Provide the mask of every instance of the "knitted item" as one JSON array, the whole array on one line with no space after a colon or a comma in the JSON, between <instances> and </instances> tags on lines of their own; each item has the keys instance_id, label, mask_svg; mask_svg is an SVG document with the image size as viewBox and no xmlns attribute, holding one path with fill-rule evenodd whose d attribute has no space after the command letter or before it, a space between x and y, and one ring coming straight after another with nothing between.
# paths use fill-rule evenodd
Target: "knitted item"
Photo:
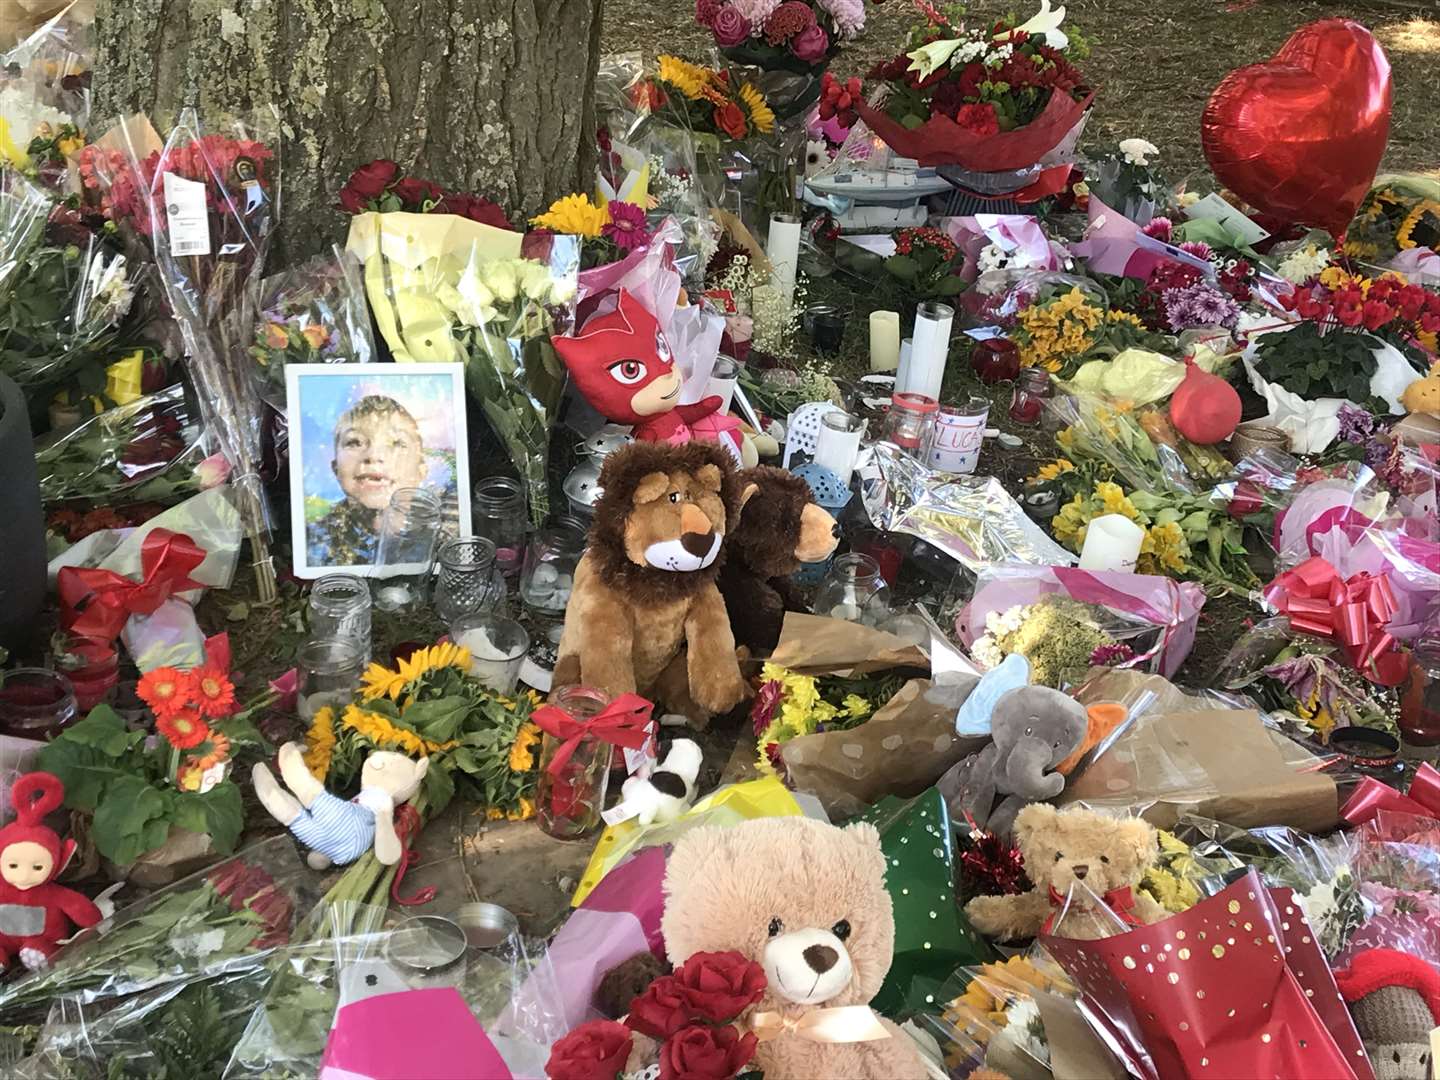
<instances>
[{"instance_id":1,"label":"knitted item","mask_svg":"<svg viewBox=\"0 0 1440 1080\"><path fill-rule=\"evenodd\" d=\"M1349 969L1335 972L1337 986L1348 1003L1378 1080L1405 1080L1429 1076L1429 1033L1440 1021L1440 972L1424 960L1396 950L1373 949L1355 956Z\"/></svg>"}]
</instances>

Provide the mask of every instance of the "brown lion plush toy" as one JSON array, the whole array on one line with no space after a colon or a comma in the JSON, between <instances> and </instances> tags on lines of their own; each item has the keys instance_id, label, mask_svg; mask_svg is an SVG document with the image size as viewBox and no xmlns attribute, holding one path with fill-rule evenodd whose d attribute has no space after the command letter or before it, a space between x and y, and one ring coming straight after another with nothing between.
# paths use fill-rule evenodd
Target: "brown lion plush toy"
<instances>
[{"instance_id":1,"label":"brown lion plush toy","mask_svg":"<svg viewBox=\"0 0 1440 1080\"><path fill-rule=\"evenodd\" d=\"M742 484L755 484L758 492L748 502L726 541L726 560L718 580L736 642L756 655L769 655L779 642L786 610L807 612L809 608L788 579L803 563L818 562L833 553L838 542L835 519L815 502L806 480L787 470L766 465L741 471Z\"/></svg>"},{"instance_id":2,"label":"brown lion plush toy","mask_svg":"<svg viewBox=\"0 0 1440 1080\"><path fill-rule=\"evenodd\" d=\"M687 646L688 692L696 704L712 713L725 713L745 698L748 688L740 671L725 605L716 584L726 530L755 488L743 486L726 451L714 443L693 442L677 445L641 441L607 456L598 482L604 491L597 504L588 548L577 569L560 645L553 685L582 684L614 695L649 692L668 664Z\"/></svg>"}]
</instances>

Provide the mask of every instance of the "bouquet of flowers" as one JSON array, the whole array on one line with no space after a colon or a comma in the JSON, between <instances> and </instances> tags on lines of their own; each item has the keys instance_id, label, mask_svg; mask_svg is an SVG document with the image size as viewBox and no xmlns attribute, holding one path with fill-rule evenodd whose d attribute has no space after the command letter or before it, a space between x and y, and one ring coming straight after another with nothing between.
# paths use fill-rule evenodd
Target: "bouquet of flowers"
<instances>
[{"instance_id":1,"label":"bouquet of flowers","mask_svg":"<svg viewBox=\"0 0 1440 1080\"><path fill-rule=\"evenodd\" d=\"M862 0L730 0L696 0L695 21L710 30L722 55L736 63L772 70L781 70L803 75L819 75L844 42L854 39L863 29L866 17Z\"/></svg>"},{"instance_id":2,"label":"bouquet of flowers","mask_svg":"<svg viewBox=\"0 0 1440 1080\"><path fill-rule=\"evenodd\" d=\"M588 269L618 261L634 250L646 246L654 236L654 230L648 225L646 211L634 203L612 200L596 206L587 195L582 193L568 195L552 203L546 212L531 219L531 225L557 233L581 237L581 269Z\"/></svg>"},{"instance_id":3,"label":"bouquet of flowers","mask_svg":"<svg viewBox=\"0 0 1440 1080\"><path fill-rule=\"evenodd\" d=\"M1041 12L1023 25L1002 19L990 25L969 27L926 5L927 23L912 31L904 52L874 68L868 77L882 81L887 92L878 105L858 104L859 116L896 152L926 165L950 165L977 172L1005 172L1030 169L1075 135L1092 95L1069 57L1083 55L1085 47L1076 34L1068 37L1058 29L1065 9L1050 10L1049 0L1043 0Z\"/></svg>"},{"instance_id":4,"label":"bouquet of flowers","mask_svg":"<svg viewBox=\"0 0 1440 1080\"><path fill-rule=\"evenodd\" d=\"M1151 163L1151 159L1159 154L1159 149L1144 139L1132 138L1119 141L1115 150L1093 157L1086 168L1086 183L1091 194L1126 217L1143 225L1155 216L1157 210L1164 212L1168 210L1171 197L1169 185L1160 172Z\"/></svg>"},{"instance_id":5,"label":"bouquet of flowers","mask_svg":"<svg viewBox=\"0 0 1440 1080\"><path fill-rule=\"evenodd\" d=\"M948 984L960 990L943 1007L939 1015L921 1014L926 1030L940 1037L946 1066L957 1076L984 1065L997 1070L1008 1065L1012 1074L1036 1068L1048 1069L1050 1054L1043 1023L1033 996L1044 991L1073 997L1077 992L1069 979L1040 953L1032 959L1022 955L957 970Z\"/></svg>"},{"instance_id":6,"label":"bouquet of flowers","mask_svg":"<svg viewBox=\"0 0 1440 1080\"><path fill-rule=\"evenodd\" d=\"M977 663L988 670L999 666L1007 655L1018 653L1028 658L1032 683L1057 688L1081 681L1092 665L1125 667L1136 661L1138 655L1132 646L1121 642L1106 628L1113 628L1118 620L1103 608L1053 594L1027 605L1016 605L1002 612L993 610L985 615L985 633L973 642L971 653Z\"/></svg>"},{"instance_id":7,"label":"bouquet of flowers","mask_svg":"<svg viewBox=\"0 0 1440 1080\"><path fill-rule=\"evenodd\" d=\"M1417 176L1396 176L1386 178L1371 189L1349 226L1342 249L1344 254L1353 258L1384 263L1403 253L1420 249L1440 250L1440 183L1432 178Z\"/></svg>"},{"instance_id":8,"label":"bouquet of flowers","mask_svg":"<svg viewBox=\"0 0 1440 1080\"><path fill-rule=\"evenodd\" d=\"M856 678L805 675L767 662L760 673L761 685L750 710L750 718L757 741L759 769L766 774L784 774L785 766L780 753L782 744L793 738L828 731L842 731L863 724L879 705L889 701L905 682L904 676L890 672Z\"/></svg>"},{"instance_id":9,"label":"bouquet of flowers","mask_svg":"<svg viewBox=\"0 0 1440 1080\"><path fill-rule=\"evenodd\" d=\"M374 212L399 212L455 215L500 229L513 229L503 210L492 201L473 193L449 192L428 180L402 174L397 162L387 159L376 159L356 169L339 193L340 210L352 215Z\"/></svg>"},{"instance_id":10,"label":"bouquet of flowers","mask_svg":"<svg viewBox=\"0 0 1440 1080\"><path fill-rule=\"evenodd\" d=\"M963 266L958 262L959 248L944 232L934 227L901 228L894 235L896 253L884 259L883 267L906 298L916 300L953 298L964 289L964 280L958 275Z\"/></svg>"},{"instance_id":11,"label":"bouquet of flowers","mask_svg":"<svg viewBox=\"0 0 1440 1080\"><path fill-rule=\"evenodd\" d=\"M1022 367L1036 366L1052 372L1072 372L1083 358L1100 344L1108 326L1126 324L1130 319L1121 313L1108 311L1104 294L1095 286L1062 276L1040 274L1016 287L1015 294L1023 304L1015 314L1011 338L1017 343Z\"/></svg>"},{"instance_id":12,"label":"bouquet of flowers","mask_svg":"<svg viewBox=\"0 0 1440 1080\"><path fill-rule=\"evenodd\" d=\"M256 362L265 399L283 410L285 403L285 365L346 362L367 363L377 359L359 261L336 247L330 255L323 255L264 280L251 353Z\"/></svg>"},{"instance_id":13,"label":"bouquet of flowers","mask_svg":"<svg viewBox=\"0 0 1440 1080\"><path fill-rule=\"evenodd\" d=\"M1163 409L1152 405L1134 409L1129 403L1084 391L1047 402L1047 407L1067 425L1055 437L1071 466L1095 465L1100 471L1123 479L1127 485L1146 491L1176 491L1191 494L1231 475L1231 464L1213 448L1190 443L1175 431ZM1084 480L1084 476L1071 477L1066 469L1062 481Z\"/></svg>"},{"instance_id":14,"label":"bouquet of flowers","mask_svg":"<svg viewBox=\"0 0 1440 1080\"><path fill-rule=\"evenodd\" d=\"M528 693L511 700L495 694L468 673L470 651L450 642L421 649L390 667L373 662L364 675L357 699L345 705L325 705L315 711L305 737L305 760L312 773L335 790L350 791L358 780L366 754L375 749L431 757L423 788L427 813L441 812L458 789L466 800L482 805L491 818L523 819L532 816L541 732L528 718L540 700Z\"/></svg>"},{"instance_id":15,"label":"bouquet of flowers","mask_svg":"<svg viewBox=\"0 0 1440 1080\"><path fill-rule=\"evenodd\" d=\"M652 113L693 134L708 135L718 140L742 141L755 134L769 134L775 130L776 117L760 89L750 82L741 80L728 71L696 65L673 55L660 55L656 74L648 84L642 100Z\"/></svg>"}]
</instances>

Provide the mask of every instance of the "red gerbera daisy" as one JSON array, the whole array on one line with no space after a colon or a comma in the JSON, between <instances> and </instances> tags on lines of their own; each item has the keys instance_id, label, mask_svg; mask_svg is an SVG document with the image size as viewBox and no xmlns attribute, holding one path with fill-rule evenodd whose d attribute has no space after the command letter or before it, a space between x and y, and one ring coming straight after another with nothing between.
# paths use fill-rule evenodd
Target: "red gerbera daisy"
<instances>
[{"instance_id":1,"label":"red gerbera daisy","mask_svg":"<svg viewBox=\"0 0 1440 1080\"><path fill-rule=\"evenodd\" d=\"M145 673L139 681L136 690L137 696L149 706L159 719L175 715L189 703L191 691L191 678L189 674L170 667L159 667Z\"/></svg>"},{"instance_id":2,"label":"red gerbera daisy","mask_svg":"<svg viewBox=\"0 0 1440 1080\"><path fill-rule=\"evenodd\" d=\"M210 734L209 728L198 712L192 709L182 709L170 715L157 717L157 731L174 747L181 750L194 748L207 740Z\"/></svg>"},{"instance_id":3,"label":"red gerbera daisy","mask_svg":"<svg viewBox=\"0 0 1440 1080\"><path fill-rule=\"evenodd\" d=\"M227 674L216 667L207 665L193 670L190 674L194 701L201 715L219 720L232 714L235 708L234 687Z\"/></svg>"}]
</instances>

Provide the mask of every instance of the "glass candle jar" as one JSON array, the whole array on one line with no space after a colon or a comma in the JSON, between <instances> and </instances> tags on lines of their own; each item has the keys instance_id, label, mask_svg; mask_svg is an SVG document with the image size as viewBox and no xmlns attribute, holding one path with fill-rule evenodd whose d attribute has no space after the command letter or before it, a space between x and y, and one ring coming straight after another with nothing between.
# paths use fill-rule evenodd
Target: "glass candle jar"
<instances>
[{"instance_id":1,"label":"glass candle jar","mask_svg":"<svg viewBox=\"0 0 1440 1080\"><path fill-rule=\"evenodd\" d=\"M1417 641L1411 654L1409 673L1402 692L1399 725L1402 753L1407 759L1435 761L1440 760L1440 627L1431 627L1425 631Z\"/></svg>"},{"instance_id":2,"label":"glass candle jar","mask_svg":"<svg viewBox=\"0 0 1440 1080\"><path fill-rule=\"evenodd\" d=\"M472 501L472 520L475 535L490 540L495 549L495 562L508 582L514 582L522 568L528 520L524 490L519 480L502 476L492 476L481 480L475 485Z\"/></svg>"},{"instance_id":3,"label":"glass candle jar","mask_svg":"<svg viewBox=\"0 0 1440 1080\"><path fill-rule=\"evenodd\" d=\"M814 463L830 470L842 485L848 487L853 473L865 425L860 418L837 409L825 413L821 419L821 426L816 443Z\"/></svg>"},{"instance_id":4,"label":"glass candle jar","mask_svg":"<svg viewBox=\"0 0 1440 1080\"><path fill-rule=\"evenodd\" d=\"M558 768L554 767L557 754L565 743L546 733L543 738L536 801L537 824L546 834L561 840L580 839L599 828L608 785L612 748L609 743L593 738L582 738L568 758ZM599 714L609 703L609 698L599 690L578 686L568 686L557 689L549 702L582 722Z\"/></svg>"},{"instance_id":5,"label":"glass candle jar","mask_svg":"<svg viewBox=\"0 0 1440 1080\"><path fill-rule=\"evenodd\" d=\"M704 396L717 396L721 398L721 404L717 411L719 415L728 414L740 373L740 365L734 358L723 354L717 357Z\"/></svg>"},{"instance_id":6,"label":"glass candle jar","mask_svg":"<svg viewBox=\"0 0 1440 1080\"><path fill-rule=\"evenodd\" d=\"M892 443L913 456L923 457L931 440L938 404L934 398L910 392L901 392L893 395L886 415L882 438Z\"/></svg>"},{"instance_id":7,"label":"glass candle jar","mask_svg":"<svg viewBox=\"0 0 1440 1080\"><path fill-rule=\"evenodd\" d=\"M384 569L377 575L374 591L374 606L388 612L415 611L428 599L431 574L441 526L442 503L434 492L419 487L396 490L382 516L375 563Z\"/></svg>"},{"instance_id":8,"label":"glass candle jar","mask_svg":"<svg viewBox=\"0 0 1440 1080\"><path fill-rule=\"evenodd\" d=\"M536 533L527 547L520 588L521 599L527 607L540 616L563 616L572 589L575 570L585 549L587 528L584 522L574 517L566 516Z\"/></svg>"},{"instance_id":9,"label":"glass candle jar","mask_svg":"<svg viewBox=\"0 0 1440 1080\"><path fill-rule=\"evenodd\" d=\"M520 623L505 616L491 613L463 615L450 624L450 636L454 643L468 649L471 656L469 672L492 690L505 696L513 693L517 684L521 665L530 647L530 636Z\"/></svg>"},{"instance_id":10,"label":"glass candle jar","mask_svg":"<svg viewBox=\"0 0 1440 1080\"><path fill-rule=\"evenodd\" d=\"M477 537L449 540L439 551L440 568L434 591L434 605L436 612L443 621L450 623L462 616L491 611L503 602L506 592L504 577L495 564L495 548L490 540Z\"/></svg>"},{"instance_id":11,"label":"glass candle jar","mask_svg":"<svg viewBox=\"0 0 1440 1080\"><path fill-rule=\"evenodd\" d=\"M1007 337L997 335L974 343L971 355L972 368L983 384L991 385L1016 379L1020 371L1019 347Z\"/></svg>"},{"instance_id":12,"label":"glass candle jar","mask_svg":"<svg viewBox=\"0 0 1440 1080\"><path fill-rule=\"evenodd\" d=\"M888 616L888 605L883 594L885 587L878 562L869 555L853 552L836 558L830 570L815 596L814 607L816 614L874 626Z\"/></svg>"},{"instance_id":13,"label":"glass candle jar","mask_svg":"<svg viewBox=\"0 0 1440 1080\"><path fill-rule=\"evenodd\" d=\"M940 408L936 415L933 437L927 455L928 464L937 471L958 474L973 474L977 466L990 404L988 399L972 395L963 406Z\"/></svg>"},{"instance_id":14,"label":"glass candle jar","mask_svg":"<svg viewBox=\"0 0 1440 1080\"><path fill-rule=\"evenodd\" d=\"M97 638L79 637L70 639L61 655L56 657L56 666L62 670L71 682L79 712L86 713L99 704L110 700L118 683L119 665L116 645Z\"/></svg>"},{"instance_id":15,"label":"glass candle jar","mask_svg":"<svg viewBox=\"0 0 1440 1080\"><path fill-rule=\"evenodd\" d=\"M1014 389L1008 415L1013 422L1026 425L1039 424L1044 408L1044 401L1053 396L1053 387L1049 372L1041 368L1029 367L1020 372Z\"/></svg>"},{"instance_id":16,"label":"glass candle jar","mask_svg":"<svg viewBox=\"0 0 1440 1080\"><path fill-rule=\"evenodd\" d=\"M364 665L364 658L359 642L347 638L311 639L301 646L297 659L298 679L297 712L307 725L321 708L329 706L338 710L349 704L359 685Z\"/></svg>"},{"instance_id":17,"label":"glass candle jar","mask_svg":"<svg viewBox=\"0 0 1440 1080\"><path fill-rule=\"evenodd\" d=\"M371 595L366 582L358 576L345 574L332 574L319 578L312 588L309 603L309 629L313 639L343 639L355 641L360 646L363 657L367 663L371 654Z\"/></svg>"},{"instance_id":18,"label":"glass candle jar","mask_svg":"<svg viewBox=\"0 0 1440 1080\"><path fill-rule=\"evenodd\" d=\"M0 689L0 733L26 739L48 740L73 723L79 712L73 686L68 678L59 672L40 668L18 668L5 673Z\"/></svg>"}]
</instances>

